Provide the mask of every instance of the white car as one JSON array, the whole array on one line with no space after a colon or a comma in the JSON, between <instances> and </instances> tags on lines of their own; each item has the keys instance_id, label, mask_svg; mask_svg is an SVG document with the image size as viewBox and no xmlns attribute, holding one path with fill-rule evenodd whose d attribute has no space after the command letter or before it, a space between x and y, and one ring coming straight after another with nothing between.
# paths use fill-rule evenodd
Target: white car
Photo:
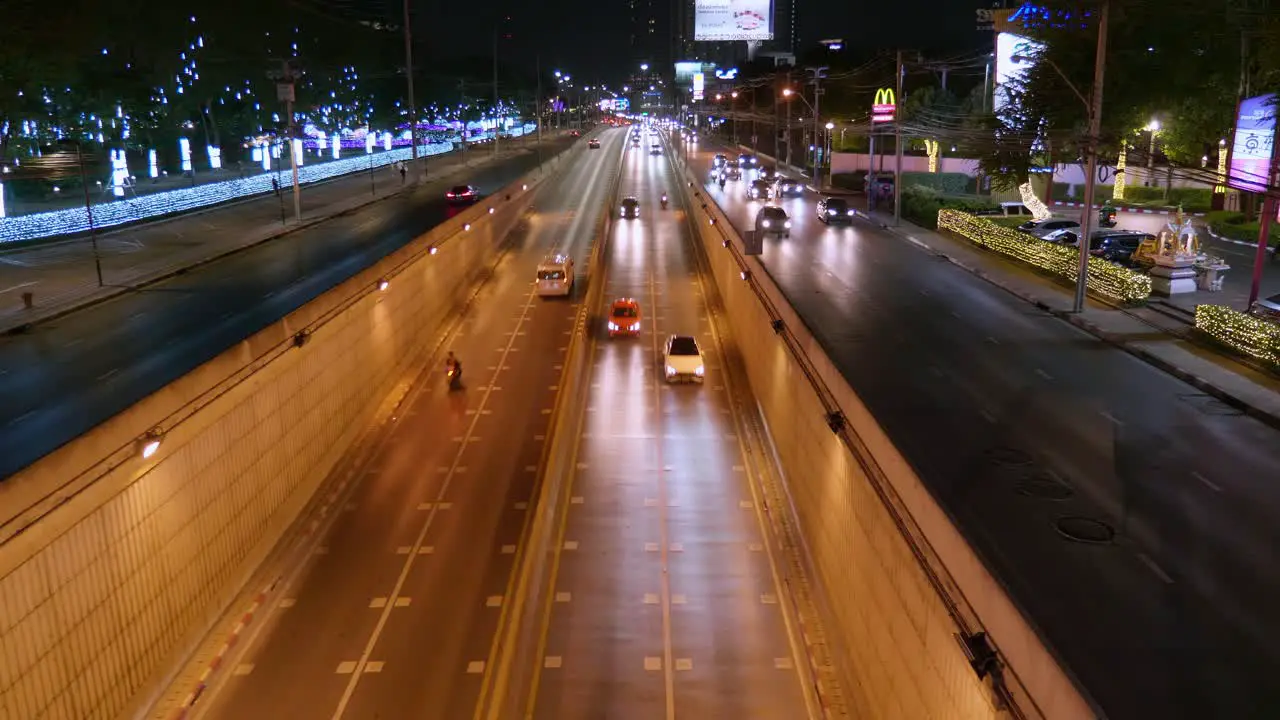
<instances>
[{"instance_id":1,"label":"white car","mask_svg":"<svg viewBox=\"0 0 1280 720\"><path fill-rule=\"evenodd\" d=\"M705 377L705 368L704 359L700 348L693 337L681 335L672 335L666 341L663 354L664 376L668 382L679 382L683 381L702 382Z\"/></svg>"}]
</instances>

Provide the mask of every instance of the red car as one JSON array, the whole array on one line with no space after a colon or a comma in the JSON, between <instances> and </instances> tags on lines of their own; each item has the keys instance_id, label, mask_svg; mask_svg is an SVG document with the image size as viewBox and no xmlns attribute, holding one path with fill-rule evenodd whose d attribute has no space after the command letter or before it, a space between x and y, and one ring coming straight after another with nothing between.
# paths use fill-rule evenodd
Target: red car
<instances>
[{"instance_id":1,"label":"red car","mask_svg":"<svg viewBox=\"0 0 1280 720\"><path fill-rule=\"evenodd\" d=\"M620 298L613 302L610 312L608 324L610 338L622 335L639 336L641 328L641 314L638 302L631 298Z\"/></svg>"},{"instance_id":2,"label":"red car","mask_svg":"<svg viewBox=\"0 0 1280 720\"><path fill-rule=\"evenodd\" d=\"M480 198L477 189L469 185L461 185L451 188L446 194L446 199L450 204L459 205L470 204L475 202Z\"/></svg>"}]
</instances>

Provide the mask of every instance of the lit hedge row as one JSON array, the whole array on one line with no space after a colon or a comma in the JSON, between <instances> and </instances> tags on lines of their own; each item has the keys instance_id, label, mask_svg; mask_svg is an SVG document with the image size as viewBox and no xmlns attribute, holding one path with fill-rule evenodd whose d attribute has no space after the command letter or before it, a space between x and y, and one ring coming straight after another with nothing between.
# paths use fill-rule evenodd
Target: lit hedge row
<instances>
[{"instance_id":1,"label":"lit hedge row","mask_svg":"<svg viewBox=\"0 0 1280 720\"><path fill-rule=\"evenodd\" d=\"M1224 306L1203 304L1195 306L1195 328L1221 343L1249 356L1270 364L1280 364L1280 325Z\"/></svg>"},{"instance_id":2,"label":"lit hedge row","mask_svg":"<svg viewBox=\"0 0 1280 720\"><path fill-rule=\"evenodd\" d=\"M938 227L957 233L977 244L1073 281L1077 278L1078 251L1075 247L1045 241L965 212L942 208L938 213ZM1126 302L1144 301L1151 293L1151 280L1146 274L1122 267L1103 259L1091 257L1089 261L1088 289L1092 292Z\"/></svg>"}]
</instances>

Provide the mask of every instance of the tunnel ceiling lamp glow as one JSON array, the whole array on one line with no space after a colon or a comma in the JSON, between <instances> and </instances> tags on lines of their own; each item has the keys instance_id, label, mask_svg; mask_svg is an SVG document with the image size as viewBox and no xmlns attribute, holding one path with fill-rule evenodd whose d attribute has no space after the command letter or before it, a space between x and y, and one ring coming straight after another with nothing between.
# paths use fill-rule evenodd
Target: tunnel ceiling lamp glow
<instances>
[{"instance_id":1,"label":"tunnel ceiling lamp glow","mask_svg":"<svg viewBox=\"0 0 1280 720\"><path fill-rule=\"evenodd\" d=\"M161 445L164 437L164 432L159 428L153 428L140 438L136 443L139 455L143 459L150 459L157 452Z\"/></svg>"},{"instance_id":2,"label":"tunnel ceiling lamp glow","mask_svg":"<svg viewBox=\"0 0 1280 720\"><path fill-rule=\"evenodd\" d=\"M463 231L466 232L470 231L471 227L471 223L465 223L463 227Z\"/></svg>"},{"instance_id":3,"label":"tunnel ceiling lamp glow","mask_svg":"<svg viewBox=\"0 0 1280 720\"><path fill-rule=\"evenodd\" d=\"M380 292L386 291L389 287L389 281L386 279L380 279L377 285Z\"/></svg>"}]
</instances>

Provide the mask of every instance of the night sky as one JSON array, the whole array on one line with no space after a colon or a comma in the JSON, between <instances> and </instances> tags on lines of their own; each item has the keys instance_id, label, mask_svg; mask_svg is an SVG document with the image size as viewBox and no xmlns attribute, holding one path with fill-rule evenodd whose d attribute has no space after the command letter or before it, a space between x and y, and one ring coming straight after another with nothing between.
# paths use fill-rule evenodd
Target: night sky
<instances>
[{"instance_id":1,"label":"night sky","mask_svg":"<svg viewBox=\"0 0 1280 720\"><path fill-rule=\"evenodd\" d=\"M502 54L527 58L532 65L534 53L541 53L543 66L572 72L586 82L615 81L634 63L627 46L627 0L543 0L539 2L514 2L507 0L468 6L453 0L414 0L422 41L433 44L432 54L457 55L488 55L494 18L499 10L511 19L512 46ZM891 49L900 46L935 53L957 52L972 49L992 36L975 30L974 9L990 5L990 0L799 0L800 41L803 48L823 38L841 37L852 45ZM667 8L671 0L653 0L656 7ZM458 19L458 23L437 20L446 17Z\"/></svg>"}]
</instances>

